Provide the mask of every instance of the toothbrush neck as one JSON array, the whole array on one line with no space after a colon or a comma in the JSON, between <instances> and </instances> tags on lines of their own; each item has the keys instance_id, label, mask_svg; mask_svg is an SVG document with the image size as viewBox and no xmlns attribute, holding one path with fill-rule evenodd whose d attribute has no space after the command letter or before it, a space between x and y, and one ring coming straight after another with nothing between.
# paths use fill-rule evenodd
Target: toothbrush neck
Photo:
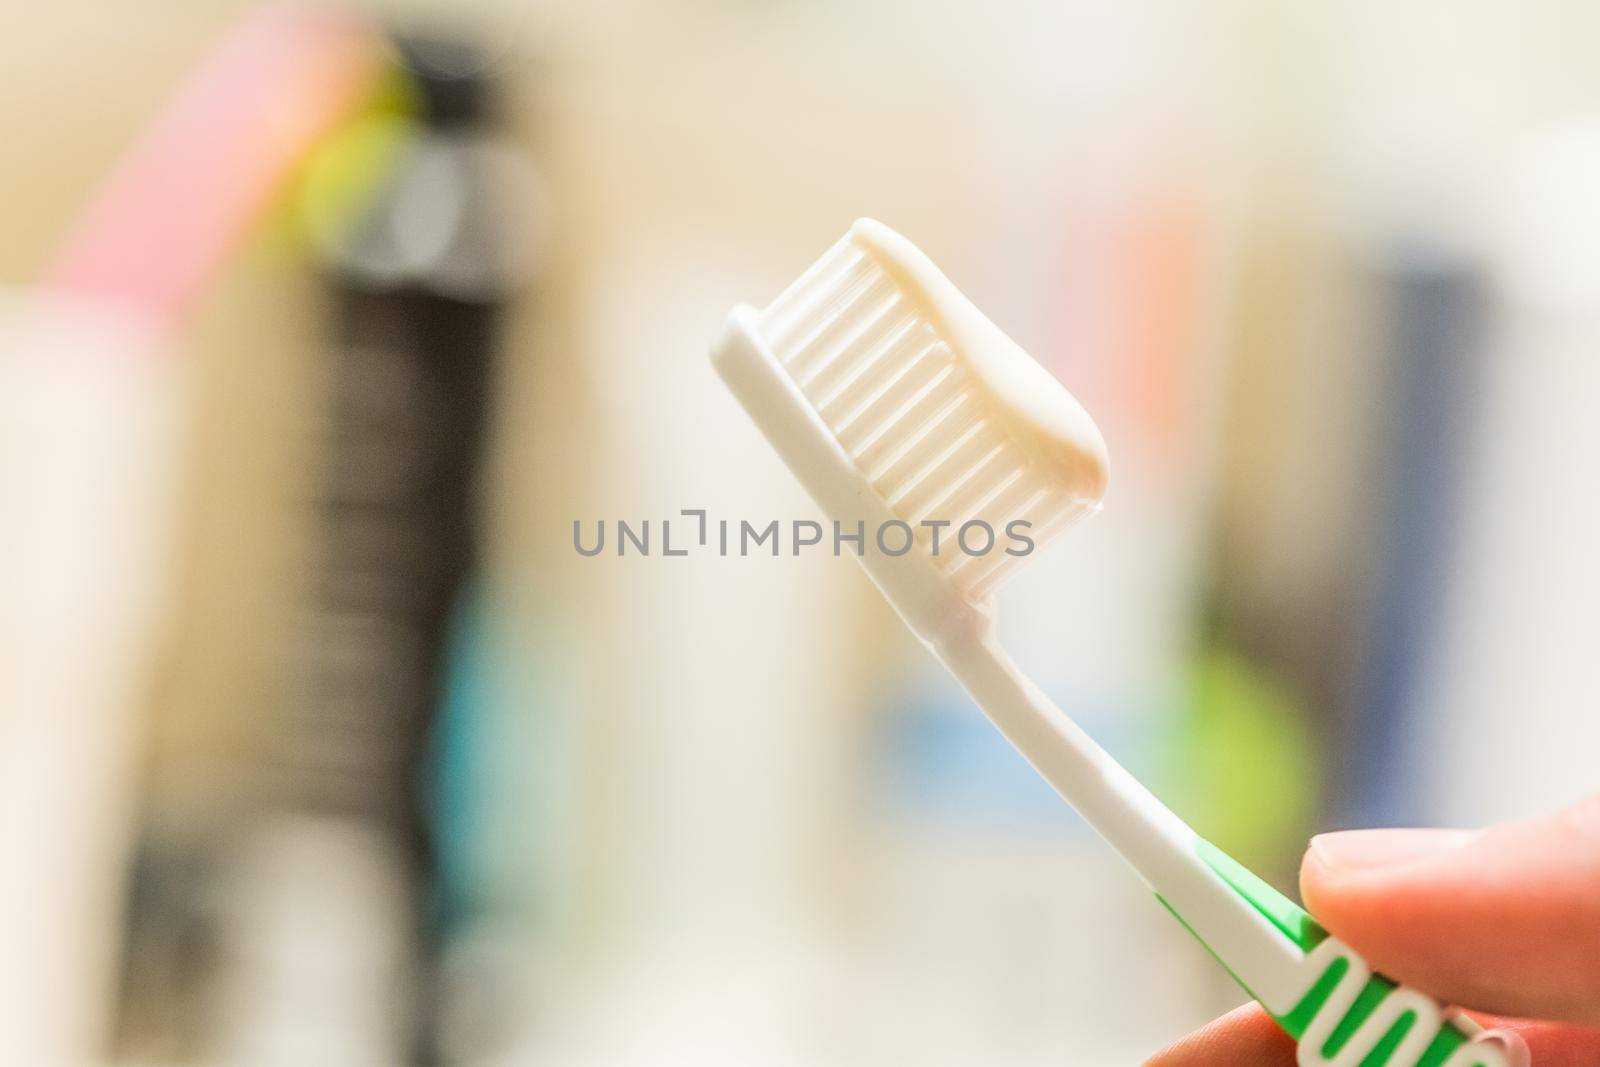
<instances>
[{"instance_id":1,"label":"toothbrush neck","mask_svg":"<svg viewBox=\"0 0 1600 1067\"><path fill-rule=\"evenodd\" d=\"M999 729L1052 786L1152 885L1160 886L1177 853L1189 853L1197 836L1018 669L999 645L986 615L979 624L949 636L933 648Z\"/></svg>"}]
</instances>

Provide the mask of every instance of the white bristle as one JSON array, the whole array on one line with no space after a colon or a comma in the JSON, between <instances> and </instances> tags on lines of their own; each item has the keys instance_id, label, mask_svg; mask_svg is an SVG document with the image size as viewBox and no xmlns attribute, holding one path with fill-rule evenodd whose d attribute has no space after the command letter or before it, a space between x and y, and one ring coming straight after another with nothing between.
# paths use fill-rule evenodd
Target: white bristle
<instances>
[{"instance_id":1,"label":"white bristle","mask_svg":"<svg viewBox=\"0 0 1600 1067\"><path fill-rule=\"evenodd\" d=\"M763 339L826 425L894 515L911 525L922 548L929 551L933 534L923 522L944 522L936 562L968 596L984 597L1021 564L1024 557L1007 554L1006 525L1022 519L1037 545L1049 539L1084 509L1048 483L990 409L988 398L939 333L868 252L847 237L830 249L758 316ZM979 556L967 555L956 542L963 522L985 521L995 533L994 547Z\"/></svg>"},{"instance_id":2,"label":"white bristle","mask_svg":"<svg viewBox=\"0 0 1600 1067\"><path fill-rule=\"evenodd\" d=\"M836 415L835 431L842 445L858 459L865 450L876 446L903 417L921 420L930 417L953 399L960 391L963 379L942 342L934 341L919 354L909 359L905 367L878 393L849 415Z\"/></svg>"},{"instance_id":3,"label":"white bristle","mask_svg":"<svg viewBox=\"0 0 1600 1067\"><path fill-rule=\"evenodd\" d=\"M907 371L931 349L935 339L930 338L926 330L918 329L922 322L915 315L908 315L879 341L855 364L851 376L840 376L830 392L818 390L818 409L826 419L845 424L898 375Z\"/></svg>"}]
</instances>

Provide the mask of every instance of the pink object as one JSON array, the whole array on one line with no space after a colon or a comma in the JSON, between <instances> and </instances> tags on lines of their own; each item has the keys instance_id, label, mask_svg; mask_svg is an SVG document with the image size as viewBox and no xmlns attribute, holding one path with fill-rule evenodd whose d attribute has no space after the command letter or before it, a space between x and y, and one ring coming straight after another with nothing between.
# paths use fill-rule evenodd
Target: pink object
<instances>
[{"instance_id":1,"label":"pink object","mask_svg":"<svg viewBox=\"0 0 1600 1067\"><path fill-rule=\"evenodd\" d=\"M353 13L295 2L261 7L228 33L175 94L156 121L118 163L97 192L45 272L45 285L77 294L135 304L164 319L181 310L315 142L357 106L379 70L380 41L370 24Z\"/></svg>"}]
</instances>

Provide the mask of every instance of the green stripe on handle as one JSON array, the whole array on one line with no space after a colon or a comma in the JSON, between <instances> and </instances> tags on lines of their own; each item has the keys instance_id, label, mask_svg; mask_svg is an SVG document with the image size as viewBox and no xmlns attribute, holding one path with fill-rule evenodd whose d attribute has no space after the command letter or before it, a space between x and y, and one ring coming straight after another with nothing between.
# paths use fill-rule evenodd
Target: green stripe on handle
<instances>
[{"instance_id":1,"label":"green stripe on handle","mask_svg":"<svg viewBox=\"0 0 1600 1067\"><path fill-rule=\"evenodd\" d=\"M1309 914L1263 880L1205 840L1196 843L1198 856L1228 885L1304 952L1310 953L1330 936ZM1318 1051L1322 1059L1331 1061L1398 984L1376 973L1369 980ZM1336 957L1291 1011L1273 1017L1286 1032L1299 1042L1351 967L1347 959ZM1445 1024L1415 1063L1415 1067L1439 1067L1469 1041L1469 1035L1455 1024ZM1385 1067L1417 1019L1412 1013L1402 1014L1360 1061L1359 1067ZM1158 896L1164 906L1211 952L1210 948L1165 899ZM1217 959L1253 998L1260 1000L1232 971L1226 960Z\"/></svg>"}]
</instances>

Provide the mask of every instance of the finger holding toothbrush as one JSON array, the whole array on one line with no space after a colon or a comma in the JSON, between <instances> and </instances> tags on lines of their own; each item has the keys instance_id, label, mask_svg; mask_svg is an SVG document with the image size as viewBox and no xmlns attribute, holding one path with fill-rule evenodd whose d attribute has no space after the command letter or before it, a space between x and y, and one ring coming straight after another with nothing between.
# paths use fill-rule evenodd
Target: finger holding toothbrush
<instances>
[{"instance_id":1,"label":"finger holding toothbrush","mask_svg":"<svg viewBox=\"0 0 1600 1067\"><path fill-rule=\"evenodd\" d=\"M1413 829L1347 831L1314 838L1301 868L1301 894L1317 920L1386 974L1464 1007L1484 1026L1516 1034L1526 1045L1533 1067L1593 1067L1600 1062L1600 799L1600 794L1551 816L1497 825L1481 831ZM1237 1009L1152 1058L1145 1067L1288 1067L1297 1063L1295 1044L1258 1005Z\"/></svg>"}]
</instances>

